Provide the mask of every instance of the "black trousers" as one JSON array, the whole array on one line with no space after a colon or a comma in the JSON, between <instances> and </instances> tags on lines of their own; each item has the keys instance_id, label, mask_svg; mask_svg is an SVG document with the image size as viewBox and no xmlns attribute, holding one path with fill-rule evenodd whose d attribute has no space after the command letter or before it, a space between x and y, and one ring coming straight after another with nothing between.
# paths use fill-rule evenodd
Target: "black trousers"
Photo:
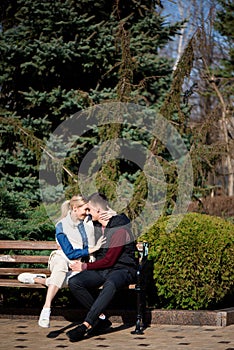
<instances>
[{"instance_id":1,"label":"black trousers","mask_svg":"<svg viewBox=\"0 0 234 350\"><path fill-rule=\"evenodd\" d=\"M98 319L99 315L104 312L110 302L113 298L117 290L132 283L134 279L130 272L126 269L118 269L114 270L102 270L98 271L94 270L86 270L74 276L69 279L69 286L72 293L75 297L83 306L89 310L85 318L86 323L87 321L92 327ZM90 290L103 286L96 300L89 291Z\"/></svg>"}]
</instances>

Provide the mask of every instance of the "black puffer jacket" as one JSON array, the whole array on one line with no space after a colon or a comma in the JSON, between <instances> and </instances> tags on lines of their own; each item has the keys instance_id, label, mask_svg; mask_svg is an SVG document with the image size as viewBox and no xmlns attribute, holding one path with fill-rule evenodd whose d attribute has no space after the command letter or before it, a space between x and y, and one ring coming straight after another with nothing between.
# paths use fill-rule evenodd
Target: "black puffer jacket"
<instances>
[{"instance_id":1,"label":"black puffer jacket","mask_svg":"<svg viewBox=\"0 0 234 350\"><path fill-rule=\"evenodd\" d=\"M111 239L114 233L120 229L124 229L126 232L126 242L120 255L117 262L110 268L115 269L123 268L125 267L135 276L136 271L137 267L136 265L135 256L136 246L133 234L132 234L130 221L125 214L120 214L112 217L109 221L104 231L104 234L107 240L100 250L96 252L96 259L99 260L103 258L106 254L109 248ZM94 225L96 241L101 237L102 233L102 227L100 223L94 221Z\"/></svg>"}]
</instances>

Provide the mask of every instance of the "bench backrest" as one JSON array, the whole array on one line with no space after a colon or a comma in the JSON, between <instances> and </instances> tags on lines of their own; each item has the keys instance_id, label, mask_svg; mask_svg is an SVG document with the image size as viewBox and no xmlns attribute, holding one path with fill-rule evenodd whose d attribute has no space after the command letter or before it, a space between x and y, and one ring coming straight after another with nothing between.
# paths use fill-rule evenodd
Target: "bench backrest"
<instances>
[{"instance_id":1,"label":"bench backrest","mask_svg":"<svg viewBox=\"0 0 234 350\"><path fill-rule=\"evenodd\" d=\"M17 281L17 276L22 272L45 273L46 275L50 275L50 271L48 269L48 259L51 251L57 249L57 245L55 241L26 241L20 240L16 241L10 240L0 240L0 286L8 287L9 286L19 287L20 286L39 288L44 286L36 285L23 285ZM142 243L138 244L137 243L138 259L140 265L148 255L148 243Z\"/></svg>"},{"instance_id":2,"label":"bench backrest","mask_svg":"<svg viewBox=\"0 0 234 350\"><path fill-rule=\"evenodd\" d=\"M48 256L52 250L56 249L57 246L55 241L22 241L0 240L0 249L5 254L0 254L0 262L17 263L41 263L46 264L48 261ZM34 255L31 251L46 251L42 253L44 255L36 254Z\"/></svg>"}]
</instances>

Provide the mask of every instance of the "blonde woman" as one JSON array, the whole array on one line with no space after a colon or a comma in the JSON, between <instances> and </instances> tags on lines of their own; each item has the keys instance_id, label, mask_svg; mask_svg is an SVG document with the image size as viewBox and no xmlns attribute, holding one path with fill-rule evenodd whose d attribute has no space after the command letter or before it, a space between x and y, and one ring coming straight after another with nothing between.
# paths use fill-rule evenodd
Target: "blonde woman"
<instances>
[{"instance_id":1,"label":"blonde woman","mask_svg":"<svg viewBox=\"0 0 234 350\"><path fill-rule=\"evenodd\" d=\"M48 278L44 275L38 275L30 273L23 273L18 276L18 280L23 283L39 283L48 286L45 302L38 321L39 326L46 328L50 327L50 318L52 301L59 290L68 285L68 279L75 273L69 270L69 265L72 260L89 261L91 262L95 260L92 254L100 248L105 241L103 238L99 239L95 245L95 240L93 224L88 215L89 211L87 200L80 195L76 195L69 200L64 202L61 207L61 218L57 223L55 227L56 233L56 240L58 244L58 249L52 252L49 258L48 264L51 274ZM111 217L114 214L107 214L107 217Z\"/></svg>"}]
</instances>

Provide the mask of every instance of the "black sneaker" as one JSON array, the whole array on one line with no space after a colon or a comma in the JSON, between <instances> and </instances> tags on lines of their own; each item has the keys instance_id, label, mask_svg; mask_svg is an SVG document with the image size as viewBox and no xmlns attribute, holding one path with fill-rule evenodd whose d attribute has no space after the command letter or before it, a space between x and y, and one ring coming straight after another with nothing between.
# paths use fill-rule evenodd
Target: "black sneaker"
<instances>
[{"instance_id":1,"label":"black sneaker","mask_svg":"<svg viewBox=\"0 0 234 350\"><path fill-rule=\"evenodd\" d=\"M101 333L106 331L107 330L111 327L112 323L109 319L105 318L106 319L101 319L99 318L97 322L94 326L94 327L89 330L88 333L88 334L93 335L101 334Z\"/></svg>"},{"instance_id":2,"label":"black sneaker","mask_svg":"<svg viewBox=\"0 0 234 350\"><path fill-rule=\"evenodd\" d=\"M75 328L67 332L66 333L66 334L71 342L75 342L80 340L84 338L84 337L87 332L88 328L83 324L79 325Z\"/></svg>"}]
</instances>

